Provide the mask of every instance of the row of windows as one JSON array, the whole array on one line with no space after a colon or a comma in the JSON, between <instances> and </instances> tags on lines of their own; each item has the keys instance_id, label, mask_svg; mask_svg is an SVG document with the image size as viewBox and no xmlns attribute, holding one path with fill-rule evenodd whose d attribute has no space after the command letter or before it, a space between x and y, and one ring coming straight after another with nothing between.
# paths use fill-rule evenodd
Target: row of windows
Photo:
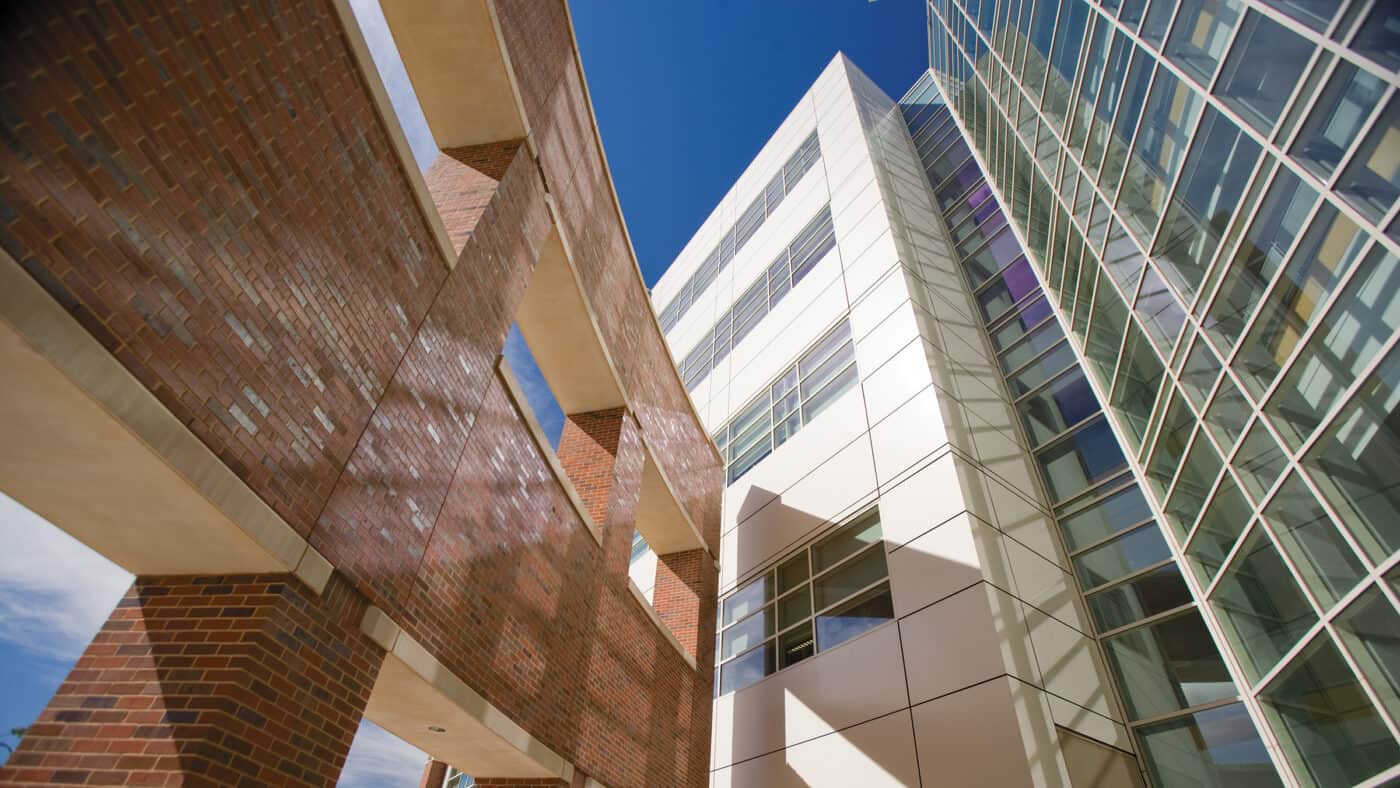
<instances>
[{"instance_id":1,"label":"row of windows","mask_svg":"<svg viewBox=\"0 0 1400 788\"><path fill-rule=\"evenodd\" d=\"M768 267L745 291L686 356L680 366L683 382L690 391L737 346L785 295L802 280L836 244L829 205L822 208Z\"/></svg>"},{"instance_id":2,"label":"row of windows","mask_svg":"<svg viewBox=\"0 0 1400 788\"><path fill-rule=\"evenodd\" d=\"M771 674L857 636L893 618L893 608L878 510L872 510L779 564L721 600L716 645L716 697L741 689Z\"/></svg>"},{"instance_id":3,"label":"row of windows","mask_svg":"<svg viewBox=\"0 0 1400 788\"><path fill-rule=\"evenodd\" d=\"M848 321L844 320L824 336L765 391L739 411L713 438L726 462L728 483L732 483L812 420L834 400L853 386L857 379L854 349Z\"/></svg>"},{"instance_id":4,"label":"row of windows","mask_svg":"<svg viewBox=\"0 0 1400 788\"><path fill-rule=\"evenodd\" d=\"M695 301L725 268L782 201L796 186L804 175L821 156L817 133L813 130L763 190L745 210L734 224L672 300L659 314L659 321L664 331L670 331Z\"/></svg>"}]
</instances>

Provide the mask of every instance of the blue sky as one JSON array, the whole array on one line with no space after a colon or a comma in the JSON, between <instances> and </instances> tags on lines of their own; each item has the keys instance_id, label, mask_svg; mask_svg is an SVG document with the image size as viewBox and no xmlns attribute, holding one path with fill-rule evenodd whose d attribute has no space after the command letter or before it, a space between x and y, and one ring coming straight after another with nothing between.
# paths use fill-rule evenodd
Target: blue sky
<instances>
[{"instance_id":1,"label":"blue sky","mask_svg":"<svg viewBox=\"0 0 1400 788\"><path fill-rule=\"evenodd\" d=\"M891 96L901 95L926 65L923 0L710 0L703 2L648 0L573 0L571 8L597 118L628 226L648 285L652 285L828 61L841 49ZM7 666L5 691L0 693L0 739L12 745L8 730L32 722L132 581L129 574L8 498L0 497L0 664ZM437 152L375 0L350 0L421 169L429 165ZM340 784L352 788L416 786L424 754L367 722L357 737ZM562 417L517 331L505 347L514 372L551 440L557 443Z\"/></svg>"}]
</instances>

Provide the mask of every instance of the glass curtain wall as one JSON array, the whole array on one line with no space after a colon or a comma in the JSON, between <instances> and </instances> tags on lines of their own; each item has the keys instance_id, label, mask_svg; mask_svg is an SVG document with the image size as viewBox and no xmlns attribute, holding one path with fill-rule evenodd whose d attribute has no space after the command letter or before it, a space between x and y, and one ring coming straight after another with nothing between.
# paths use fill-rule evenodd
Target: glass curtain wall
<instances>
[{"instance_id":1,"label":"glass curtain wall","mask_svg":"<svg viewBox=\"0 0 1400 788\"><path fill-rule=\"evenodd\" d=\"M1394 580L1400 572L1400 236L1396 199L1400 194L1400 6L1392 2L1276 0L930 0L929 49L933 74L1027 245L1028 263L1045 286L1045 309L1056 312L1125 449L1126 465L1163 525L1169 549L1159 559L1174 564L1244 692L1238 712L1266 728L1281 754L1274 764L1303 785L1341 785L1400 777L1396 699L1400 681L1400 602ZM1136 728L1147 758L1217 751L1212 709ZM1123 649L1167 648L1182 632L1142 631ZM1195 784L1191 772L1151 769L1158 784ZM1237 763L1233 742L1218 740L1224 763ZM1190 655L1172 654L1170 662L1186 671Z\"/></svg>"},{"instance_id":2,"label":"glass curtain wall","mask_svg":"<svg viewBox=\"0 0 1400 788\"><path fill-rule=\"evenodd\" d=\"M960 176L972 154L928 73L899 102L934 190L936 202L981 312L982 321L1049 494L1058 526L1130 719L1139 737L1145 765L1160 784L1188 783L1205 775L1237 774L1256 786L1280 784L1258 737L1238 703L1239 696L1151 510L1128 467L1127 458L1108 425L1099 402L1015 236L1009 231L1003 208L979 170ZM1092 291L1097 279L1092 269L1080 279L1083 248L1066 258L1067 274ZM1232 725L1228 748L1186 745L1225 729Z\"/></svg>"}]
</instances>

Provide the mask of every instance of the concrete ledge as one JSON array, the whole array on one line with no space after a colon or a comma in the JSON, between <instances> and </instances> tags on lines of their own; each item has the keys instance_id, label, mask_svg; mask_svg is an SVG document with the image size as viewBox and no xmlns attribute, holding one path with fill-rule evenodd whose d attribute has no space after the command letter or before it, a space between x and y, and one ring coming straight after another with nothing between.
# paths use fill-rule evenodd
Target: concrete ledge
<instances>
[{"instance_id":1,"label":"concrete ledge","mask_svg":"<svg viewBox=\"0 0 1400 788\"><path fill-rule=\"evenodd\" d=\"M129 571L139 575L202 574L295 571L311 586L323 588L326 566L307 556L308 544L41 287L10 255L0 250L0 362L7 372L3 388L6 407L0 410L0 486L15 499Z\"/></svg>"}]
</instances>

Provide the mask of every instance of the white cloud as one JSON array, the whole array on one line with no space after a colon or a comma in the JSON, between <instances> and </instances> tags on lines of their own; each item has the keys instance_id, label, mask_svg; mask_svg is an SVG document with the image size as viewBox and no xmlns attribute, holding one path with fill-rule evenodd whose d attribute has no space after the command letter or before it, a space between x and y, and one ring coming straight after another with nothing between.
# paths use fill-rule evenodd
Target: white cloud
<instances>
[{"instance_id":1,"label":"white cloud","mask_svg":"<svg viewBox=\"0 0 1400 788\"><path fill-rule=\"evenodd\" d=\"M13 500L0 493L0 615L0 638L34 653L72 662L81 654L132 582L132 575Z\"/></svg>"},{"instance_id":2,"label":"white cloud","mask_svg":"<svg viewBox=\"0 0 1400 788\"><path fill-rule=\"evenodd\" d=\"M438 150L398 51L378 0L351 0L352 9L395 112L407 138L419 168L425 170L438 155Z\"/></svg>"},{"instance_id":3,"label":"white cloud","mask_svg":"<svg viewBox=\"0 0 1400 788\"><path fill-rule=\"evenodd\" d=\"M341 788L417 788L427 758L426 754L367 720L362 720L338 783Z\"/></svg>"}]
</instances>

